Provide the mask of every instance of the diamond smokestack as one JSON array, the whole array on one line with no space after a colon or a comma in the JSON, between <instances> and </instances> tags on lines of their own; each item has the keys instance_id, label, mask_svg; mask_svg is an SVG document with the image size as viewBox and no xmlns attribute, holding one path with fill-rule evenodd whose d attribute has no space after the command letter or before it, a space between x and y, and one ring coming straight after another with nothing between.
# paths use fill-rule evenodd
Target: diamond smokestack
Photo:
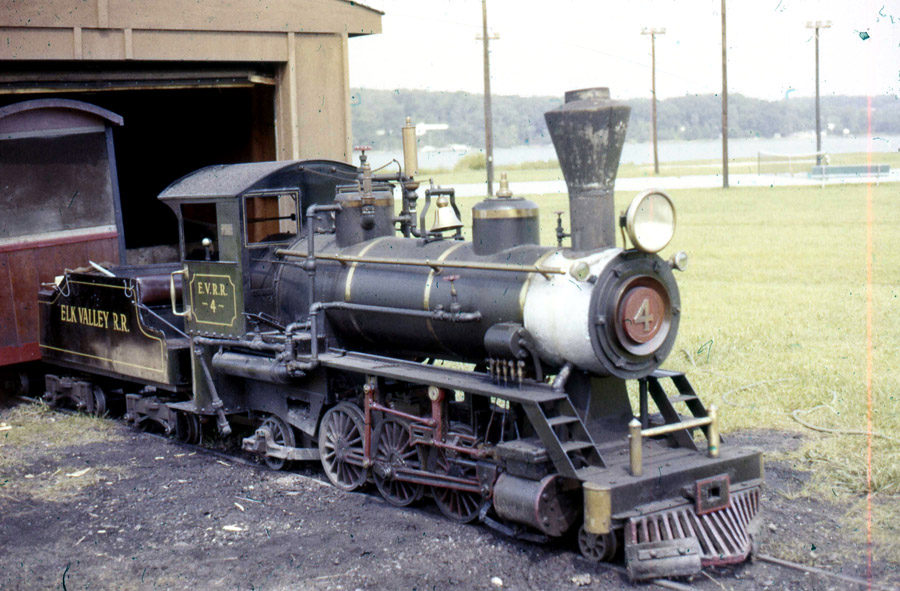
<instances>
[{"instance_id":1,"label":"diamond smokestack","mask_svg":"<svg viewBox=\"0 0 900 591\"><path fill-rule=\"evenodd\" d=\"M608 88L591 88L566 92L564 105L544 115L568 188L570 205L570 223L573 249L577 251L589 251L601 248L615 246L614 184L625 138L630 109L627 105L611 100Z\"/></svg>"}]
</instances>

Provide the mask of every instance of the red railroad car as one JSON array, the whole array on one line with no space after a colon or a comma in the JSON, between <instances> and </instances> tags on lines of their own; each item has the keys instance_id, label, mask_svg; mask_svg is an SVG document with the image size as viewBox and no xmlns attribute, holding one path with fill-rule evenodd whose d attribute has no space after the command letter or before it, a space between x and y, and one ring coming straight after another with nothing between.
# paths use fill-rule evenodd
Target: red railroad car
<instances>
[{"instance_id":1,"label":"red railroad car","mask_svg":"<svg viewBox=\"0 0 900 591\"><path fill-rule=\"evenodd\" d=\"M17 103L0 108L0 389L19 389L27 386L25 367L15 365L40 360L37 296L41 283L50 283L63 269L87 266L89 261L112 263L124 262L124 235L111 127L123 124L120 115L84 102L62 99L39 99Z\"/></svg>"}]
</instances>

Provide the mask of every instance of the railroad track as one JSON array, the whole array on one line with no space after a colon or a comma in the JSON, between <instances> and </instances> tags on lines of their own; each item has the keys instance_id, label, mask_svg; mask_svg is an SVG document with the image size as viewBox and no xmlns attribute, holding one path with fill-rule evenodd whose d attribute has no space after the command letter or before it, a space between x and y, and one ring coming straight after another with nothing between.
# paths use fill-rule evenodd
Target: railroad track
<instances>
[{"instance_id":1,"label":"railroad track","mask_svg":"<svg viewBox=\"0 0 900 591\"><path fill-rule=\"evenodd\" d=\"M106 417L121 428L131 433L138 433L165 441L186 449L204 454L221 460L243 465L254 469L270 471L268 467L263 464L242 456L243 452L229 452L213 449L200 444L185 443L165 435L136 429L111 416ZM859 578L831 572L824 569L786 560L766 554L760 553L753 557L755 561L763 562L783 568L817 575L840 581L873 591L892 591L890 588ZM645 583L661 588L677 591L693 591L695 587L667 579L654 579ZM584 560L584 564L597 567L620 574L627 580L628 576L626 567L608 563L595 563ZM317 484L330 484L324 479L318 479L310 475L293 472L296 476L313 481ZM46 404L41 399L24 396L17 396L20 401L35 404ZM78 414L78 411L64 408L52 407L55 412L68 415ZM711 580L718 583L713 577L704 571Z\"/></svg>"}]
</instances>

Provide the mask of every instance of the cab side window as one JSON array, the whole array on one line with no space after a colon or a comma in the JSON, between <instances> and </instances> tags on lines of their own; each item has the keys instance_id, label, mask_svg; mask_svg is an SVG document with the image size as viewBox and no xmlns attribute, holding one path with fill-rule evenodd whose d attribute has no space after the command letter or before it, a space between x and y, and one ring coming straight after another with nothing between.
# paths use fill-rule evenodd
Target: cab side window
<instances>
[{"instance_id":1,"label":"cab side window","mask_svg":"<svg viewBox=\"0 0 900 591\"><path fill-rule=\"evenodd\" d=\"M288 241L292 239L298 234L297 197L296 193L281 193L279 194L253 195L244 197L245 240L247 246L262 245Z\"/></svg>"}]
</instances>

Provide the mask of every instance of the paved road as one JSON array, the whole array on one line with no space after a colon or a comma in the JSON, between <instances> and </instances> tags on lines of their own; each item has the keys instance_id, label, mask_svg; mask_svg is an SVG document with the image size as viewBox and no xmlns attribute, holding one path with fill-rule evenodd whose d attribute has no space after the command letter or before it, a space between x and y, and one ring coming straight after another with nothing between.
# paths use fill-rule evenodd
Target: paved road
<instances>
[{"instance_id":1,"label":"paved road","mask_svg":"<svg viewBox=\"0 0 900 591\"><path fill-rule=\"evenodd\" d=\"M650 188L673 189L706 188L722 187L721 175L696 175L673 177L640 177L618 178L615 185L615 190L626 191L640 191ZM801 176L758 175L754 174L733 174L728 178L732 187L801 186L821 186L823 181ZM565 182L561 179L550 181L510 182L512 192L517 195L526 195L556 193L566 193ZM485 196L485 183L471 184L454 185L457 196L466 197ZM823 182L827 185L864 184L871 180L865 176L832 177ZM883 183L890 182L900 182L900 170L892 170L889 175L878 178L872 177L871 182Z\"/></svg>"}]
</instances>

